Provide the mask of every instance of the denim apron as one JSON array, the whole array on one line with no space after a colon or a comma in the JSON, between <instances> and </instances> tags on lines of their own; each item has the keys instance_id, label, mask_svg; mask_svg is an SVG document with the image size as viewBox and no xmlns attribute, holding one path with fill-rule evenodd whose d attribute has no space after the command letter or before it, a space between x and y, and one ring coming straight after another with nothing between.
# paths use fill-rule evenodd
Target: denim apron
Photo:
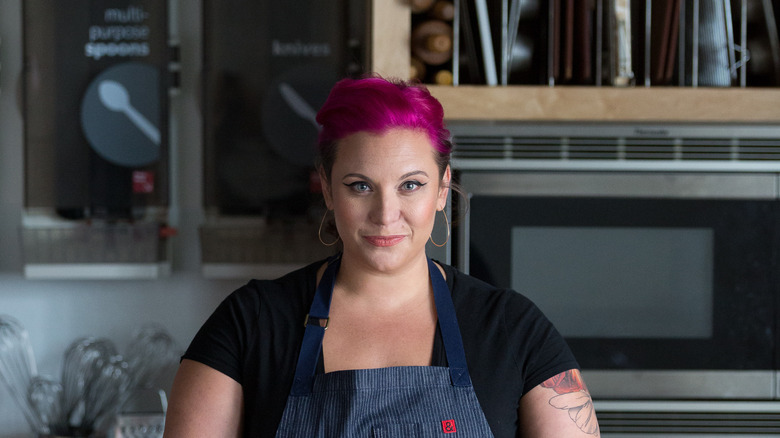
<instances>
[{"instance_id":1,"label":"denim apron","mask_svg":"<svg viewBox=\"0 0 780 438\"><path fill-rule=\"evenodd\" d=\"M449 288L435 264L428 259L429 273L433 285L435 301L448 367L422 366L409 366L339 371L323 374L315 374L322 346L322 341L327 324L332 291L340 264L340 256L330 260L316 291L306 323L306 327L293 383L276 437L471 437L494 437L480 407L468 373L463 345Z\"/></svg>"}]
</instances>

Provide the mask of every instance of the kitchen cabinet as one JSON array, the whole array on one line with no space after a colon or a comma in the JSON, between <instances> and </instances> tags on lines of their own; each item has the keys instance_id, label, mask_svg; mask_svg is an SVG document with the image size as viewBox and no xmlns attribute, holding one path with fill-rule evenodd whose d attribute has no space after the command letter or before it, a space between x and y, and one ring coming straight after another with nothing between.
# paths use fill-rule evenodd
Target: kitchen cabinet
<instances>
[{"instance_id":1,"label":"kitchen cabinet","mask_svg":"<svg viewBox=\"0 0 780 438\"><path fill-rule=\"evenodd\" d=\"M23 3L21 19L23 67L19 90L24 128L24 208L21 233L25 277L33 278L157 278L170 272L168 212L171 183L169 93L174 86L168 65L173 61L169 39L169 10L166 2L142 1L130 4L84 1L61 3L28 0Z\"/></svg>"},{"instance_id":2,"label":"kitchen cabinet","mask_svg":"<svg viewBox=\"0 0 780 438\"><path fill-rule=\"evenodd\" d=\"M523 85L495 86L460 85L456 86L429 85L430 92L443 103L447 120L565 121L624 122L679 122L712 123L733 122L780 123L780 88L759 88L665 87L561 86L527 86ZM410 58L411 9L404 1L372 0L371 69L384 76L408 77Z\"/></svg>"},{"instance_id":3,"label":"kitchen cabinet","mask_svg":"<svg viewBox=\"0 0 780 438\"><path fill-rule=\"evenodd\" d=\"M365 34L367 7L365 3L351 0L311 3L304 0L278 2L269 0L255 1L202 1L203 7L203 178L205 221L199 231L203 276L210 278L275 278L312 261L332 255L335 249L323 246L316 231L325 212L318 176L314 166L318 127L314 115L339 77L359 73L365 64Z\"/></svg>"}]
</instances>

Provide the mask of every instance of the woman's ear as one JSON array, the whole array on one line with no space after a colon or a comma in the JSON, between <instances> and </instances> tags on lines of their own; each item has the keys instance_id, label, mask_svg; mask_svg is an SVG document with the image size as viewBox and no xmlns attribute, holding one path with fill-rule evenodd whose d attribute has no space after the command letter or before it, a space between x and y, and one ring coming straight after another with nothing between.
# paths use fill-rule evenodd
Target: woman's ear
<instances>
[{"instance_id":1,"label":"woman's ear","mask_svg":"<svg viewBox=\"0 0 780 438\"><path fill-rule=\"evenodd\" d=\"M320 166L318 170L318 174L320 179L320 183L322 188L322 192L326 205L329 210L333 210L332 201L332 194L331 187L330 183L325 174L324 169Z\"/></svg>"},{"instance_id":2,"label":"woman's ear","mask_svg":"<svg viewBox=\"0 0 780 438\"><path fill-rule=\"evenodd\" d=\"M445 169L439 188L439 192L437 206L437 210L442 210L445 208L446 204L451 181L451 169L449 164Z\"/></svg>"}]
</instances>

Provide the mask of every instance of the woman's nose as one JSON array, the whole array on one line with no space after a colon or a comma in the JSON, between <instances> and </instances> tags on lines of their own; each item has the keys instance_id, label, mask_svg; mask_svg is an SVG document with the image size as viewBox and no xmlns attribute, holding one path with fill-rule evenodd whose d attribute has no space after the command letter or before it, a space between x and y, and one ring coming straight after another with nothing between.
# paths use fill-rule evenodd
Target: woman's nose
<instances>
[{"instance_id":1,"label":"woman's nose","mask_svg":"<svg viewBox=\"0 0 780 438\"><path fill-rule=\"evenodd\" d=\"M371 212L373 221L379 224L388 224L397 220L400 215L400 203L395 195L386 193L379 192L375 197Z\"/></svg>"}]
</instances>

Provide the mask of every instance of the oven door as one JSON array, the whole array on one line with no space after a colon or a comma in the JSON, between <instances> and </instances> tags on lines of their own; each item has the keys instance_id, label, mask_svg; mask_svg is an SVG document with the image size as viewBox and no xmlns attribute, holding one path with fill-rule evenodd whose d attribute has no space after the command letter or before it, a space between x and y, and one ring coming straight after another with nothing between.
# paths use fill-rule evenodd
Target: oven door
<instances>
[{"instance_id":1,"label":"oven door","mask_svg":"<svg viewBox=\"0 0 780 438\"><path fill-rule=\"evenodd\" d=\"M777 199L778 177L774 174L595 173L473 172L460 175L461 183L470 194L470 207L464 215L458 242L458 267L494 285L515 289L533 300L565 336L587 376L592 391L601 397L662 398L776 398L778 262L780 210Z\"/></svg>"}]
</instances>

